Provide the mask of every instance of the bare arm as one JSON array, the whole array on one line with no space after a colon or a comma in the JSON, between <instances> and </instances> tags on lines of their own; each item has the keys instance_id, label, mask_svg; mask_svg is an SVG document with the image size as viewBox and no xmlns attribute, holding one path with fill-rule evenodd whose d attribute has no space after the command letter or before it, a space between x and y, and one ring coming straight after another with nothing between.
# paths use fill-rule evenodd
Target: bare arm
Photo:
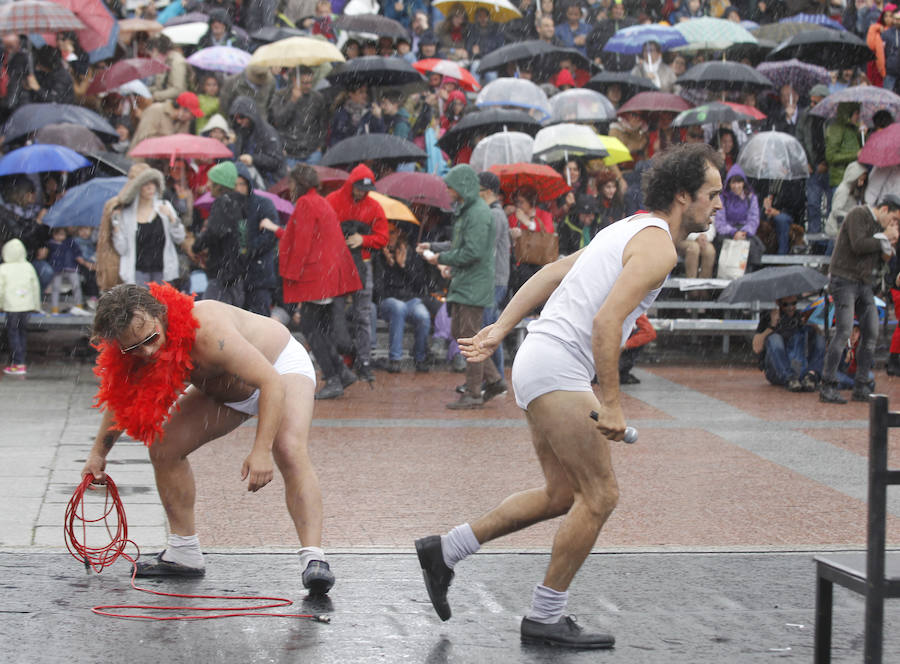
<instances>
[{"instance_id":1,"label":"bare arm","mask_svg":"<svg viewBox=\"0 0 900 664\"><path fill-rule=\"evenodd\" d=\"M122 434L121 430L112 429L114 417L112 411L107 409L103 411L100 427L93 446L81 472L82 477L91 473L100 484L105 477L105 465L107 456L116 442Z\"/></svg>"}]
</instances>

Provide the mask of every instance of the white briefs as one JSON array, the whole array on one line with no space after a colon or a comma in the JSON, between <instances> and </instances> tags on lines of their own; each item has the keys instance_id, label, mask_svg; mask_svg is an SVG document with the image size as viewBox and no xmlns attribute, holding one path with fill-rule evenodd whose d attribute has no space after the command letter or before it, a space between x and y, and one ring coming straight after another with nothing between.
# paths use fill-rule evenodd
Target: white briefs
<instances>
[{"instance_id":1,"label":"white briefs","mask_svg":"<svg viewBox=\"0 0 900 664\"><path fill-rule=\"evenodd\" d=\"M300 374L309 378L315 386L316 380L315 370L308 352L292 335L288 342L274 363L273 366L279 375L292 374ZM257 387L248 399L236 402L226 402L225 405L240 412L253 416L258 415L259 390Z\"/></svg>"},{"instance_id":2,"label":"white briefs","mask_svg":"<svg viewBox=\"0 0 900 664\"><path fill-rule=\"evenodd\" d=\"M512 369L511 378L516 401L519 408L526 409L531 401L544 394L554 391L592 392L591 381L594 375L594 368L585 366L574 349L568 349L565 343L552 336L537 332L529 332L516 353Z\"/></svg>"}]
</instances>

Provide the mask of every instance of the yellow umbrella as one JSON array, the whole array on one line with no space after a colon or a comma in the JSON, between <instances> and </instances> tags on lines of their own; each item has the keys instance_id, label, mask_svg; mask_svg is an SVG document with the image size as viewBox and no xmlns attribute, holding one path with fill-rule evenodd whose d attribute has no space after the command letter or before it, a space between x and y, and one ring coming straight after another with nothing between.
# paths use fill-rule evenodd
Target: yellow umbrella
<instances>
[{"instance_id":1,"label":"yellow umbrella","mask_svg":"<svg viewBox=\"0 0 900 664\"><path fill-rule=\"evenodd\" d=\"M313 67L332 62L344 62L345 58L337 47L326 40L307 37L290 37L258 48L250 59L249 64L265 67L291 67L302 66Z\"/></svg>"},{"instance_id":2,"label":"yellow umbrella","mask_svg":"<svg viewBox=\"0 0 900 664\"><path fill-rule=\"evenodd\" d=\"M419 225L420 223L408 206L397 200L374 191L370 191L368 196L379 203L382 207L388 219L394 221L404 221Z\"/></svg>"},{"instance_id":3,"label":"yellow umbrella","mask_svg":"<svg viewBox=\"0 0 900 664\"><path fill-rule=\"evenodd\" d=\"M609 154L603 160L606 165L612 165L620 163L632 161L632 156L629 150L620 139L614 137L603 135L599 136Z\"/></svg>"},{"instance_id":4,"label":"yellow umbrella","mask_svg":"<svg viewBox=\"0 0 900 664\"><path fill-rule=\"evenodd\" d=\"M491 21L499 23L506 22L523 17L517 8L507 0L437 0L431 4L447 16L456 4L461 4L465 10L470 21L475 21L475 13L477 9L481 8L485 9L489 12Z\"/></svg>"}]
</instances>

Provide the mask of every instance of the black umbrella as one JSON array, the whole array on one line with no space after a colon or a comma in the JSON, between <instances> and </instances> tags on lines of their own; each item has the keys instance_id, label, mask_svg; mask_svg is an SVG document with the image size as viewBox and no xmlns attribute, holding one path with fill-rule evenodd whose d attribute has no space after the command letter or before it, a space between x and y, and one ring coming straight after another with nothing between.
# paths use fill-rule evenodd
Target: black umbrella
<instances>
[{"instance_id":1,"label":"black umbrella","mask_svg":"<svg viewBox=\"0 0 900 664\"><path fill-rule=\"evenodd\" d=\"M365 56L353 59L346 63L337 66L333 72L327 76L328 81L333 85L344 87L355 85L380 86L397 86L412 83L423 83L425 78L406 61L398 57Z\"/></svg>"},{"instance_id":2,"label":"black umbrella","mask_svg":"<svg viewBox=\"0 0 900 664\"><path fill-rule=\"evenodd\" d=\"M403 38L409 38L407 30L397 21L375 14L360 14L356 15L345 15L337 16L334 20L334 26L338 29L350 32L375 34L380 37Z\"/></svg>"},{"instance_id":3,"label":"black umbrella","mask_svg":"<svg viewBox=\"0 0 900 664\"><path fill-rule=\"evenodd\" d=\"M91 153L85 155L88 159L96 163L98 171L111 173L115 175L121 174L126 176L133 164L133 160L123 154L110 151L103 151Z\"/></svg>"},{"instance_id":4,"label":"black umbrella","mask_svg":"<svg viewBox=\"0 0 900 664\"><path fill-rule=\"evenodd\" d=\"M708 61L693 66L684 74L677 79L678 83L686 87L699 88L715 91L752 89L762 89L774 87L771 81L751 67L737 62L721 61Z\"/></svg>"},{"instance_id":5,"label":"black umbrella","mask_svg":"<svg viewBox=\"0 0 900 664\"><path fill-rule=\"evenodd\" d=\"M481 60L479 66L479 71L497 70L512 62L528 61L534 63L541 56L550 54L558 50L558 48L542 40L529 40L505 45L484 56Z\"/></svg>"},{"instance_id":6,"label":"black umbrella","mask_svg":"<svg viewBox=\"0 0 900 664\"><path fill-rule=\"evenodd\" d=\"M97 135L81 125L73 123L60 123L46 125L36 132L34 138L34 143L41 143L62 145L83 154L105 150L105 147Z\"/></svg>"},{"instance_id":7,"label":"black umbrella","mask_svg":"<svg viewBox=\"0 0 900 664\"><path fill-rule=\"evenodd\" d=\"M711 102L706 104L683 111L672 121L671 126L676 127L682 127L709 124L718 125L724 123L730 123L737 120L753 120L753 118L737 111L722 102Z\"/></svg>"},{"instance_id":8,"label":"black umbrella","mask_svg":"<svg viewBox=\"0 0 900 664\"><path fill-rule=\"evenodd\" d=\"M593 76L583 87L605 94L607 89L614 84L619 85L622 91L621 103L625 101L636 94L643 91L657 91L660 89L648 79L643 77L636 76L627 72L604 71Z\"/></svg>"},{"instance_id":9,"label":"black umbrella","mask_svg":"<svg viewBox=\"0 0 900 664\"><path fill-rule=\"evenodd\" d=\"M807 266L795 265L763 268L734 280L722 291L718 298L719 302L739 303L762 302L771 302L779 298L821 291L827 284L829 277Z\"/></svg>"},{"instance_id":10,"label":"black umbrella","mask_svg":"<svg viewBox=\"0 0 900 664\"><path fill-rule=\"evenodd\" d=\"M778 42L764 39L758 39L756 44L750 43L735 43L724 51L725 59L732 61L740 61L746 58L755 66L761 62L765 57L769 53L777 47Z\"/></svg>"},{"instance_id":11,"label":"black umbrella","mask_svg":"<svg viewBox=\"0 0 900 664\"><path fill-rule=\"evenodd\" d=\"M6 143L36 131L49 124L72 123L81 125L98 134L103 134L102 138L117 139L118 135L112 125L98 114L84 107L68 104L46 103L37 103L22 105L10 116L3 128L2 134Z\"/></svg>"},{"instance_id":12,"label":"black umbrella","mask_svg":"<svg viewBox=\"0 0 900 664\"><path fill-rule=\"evenodd\" d=\"M874 59L874 54L864 41L849 31L840 31L825 28L797 34L783 42L766 57L767 61L797 59L810 64L819 65L828 69L848 68L862 65Z\"/></svg>"},{"instance_id":13,"label":"black umbrella","mask_svg":"<svg viewBox=\"0 0 900 664\"><path fill-rule=\"evenodd\" d=\"M259 42L270 43L297 36L310 36L307 31L281 26L267 26L256 31L250 34L251 38Z\"/></svg>"},{"instance_id":14,"label":"black umbrella","mask_svg":"<svg viewBox=\"0 0 900 664\"><path fill-rule=\"evenodd\" d=\"M541 124L525 111L497 108L490 108L467 114L438 140L438 146L446 152L454 155L475 137L489 135L505 130L523 132L533 136L540 130Z\"/></svg>"},{"instance_id":15,"label":"black umbrella","mask_svg":"<svg viewBox=\"0 0 900 664\"><path fill-rule=\"evenodd\" d=\"M409 162L427 159L427 154L412 142L388 134L372 133L354 136L343 140L328 149L320 163L323 166L335 166L348 165L370 160L402 162Z\"/></svg>"}]
</instances>

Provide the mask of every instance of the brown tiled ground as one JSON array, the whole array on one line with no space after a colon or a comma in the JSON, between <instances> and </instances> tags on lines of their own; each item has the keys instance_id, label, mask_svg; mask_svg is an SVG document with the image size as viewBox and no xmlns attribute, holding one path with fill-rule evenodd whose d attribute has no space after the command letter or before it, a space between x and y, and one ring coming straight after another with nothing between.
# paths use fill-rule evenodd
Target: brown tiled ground
<instances>
[{"instance_id":1,"label":"brown tiled ground","mask_svg":"<svg viewBox=\"0 0 900 664\"><path fill-rule=\"evenodd\" d=\"M614 446L614 458L622 498L599 540L598 546L633 547L661 545L677 547L787 547L853 545L864 542L865 504L750 453L700 429L645 429L641 431L645 444ZM525 427L317 427L313 428L311 449L323 487L325 506L326 547L409 547L416 536L445 530L463 520L474 518L510 493L540 483L540 473ZM198 524L202 540L209 546L293 546L297 540L284 508L280 477L258 494L248 494L239 480L239 467L252 442L253 428L244 426L224 440L201 449L193 456L198 485ZM315 417L322 420L403 418L441 421L523 419L511 396L478 410L454 414L444 408L461 376L442 372L425 375L379 373L375 389L355 385L343 399L316 404ZM661 376L733 404L764 420L865 420L865 405L841 407L820 405L813 394L793 395L766 385L760 373L752 369L662 368L652 370ZM849 429L810 429L807 434L861 455L865 454L865 427ZM548 548L556 524L544 523L499 541L492 546L518 548ZM636 398L628 397L624 406L630 419L671 419ZM890 520L889 533L900 533L899 520Z\"/></svg>"}]
</instances>

